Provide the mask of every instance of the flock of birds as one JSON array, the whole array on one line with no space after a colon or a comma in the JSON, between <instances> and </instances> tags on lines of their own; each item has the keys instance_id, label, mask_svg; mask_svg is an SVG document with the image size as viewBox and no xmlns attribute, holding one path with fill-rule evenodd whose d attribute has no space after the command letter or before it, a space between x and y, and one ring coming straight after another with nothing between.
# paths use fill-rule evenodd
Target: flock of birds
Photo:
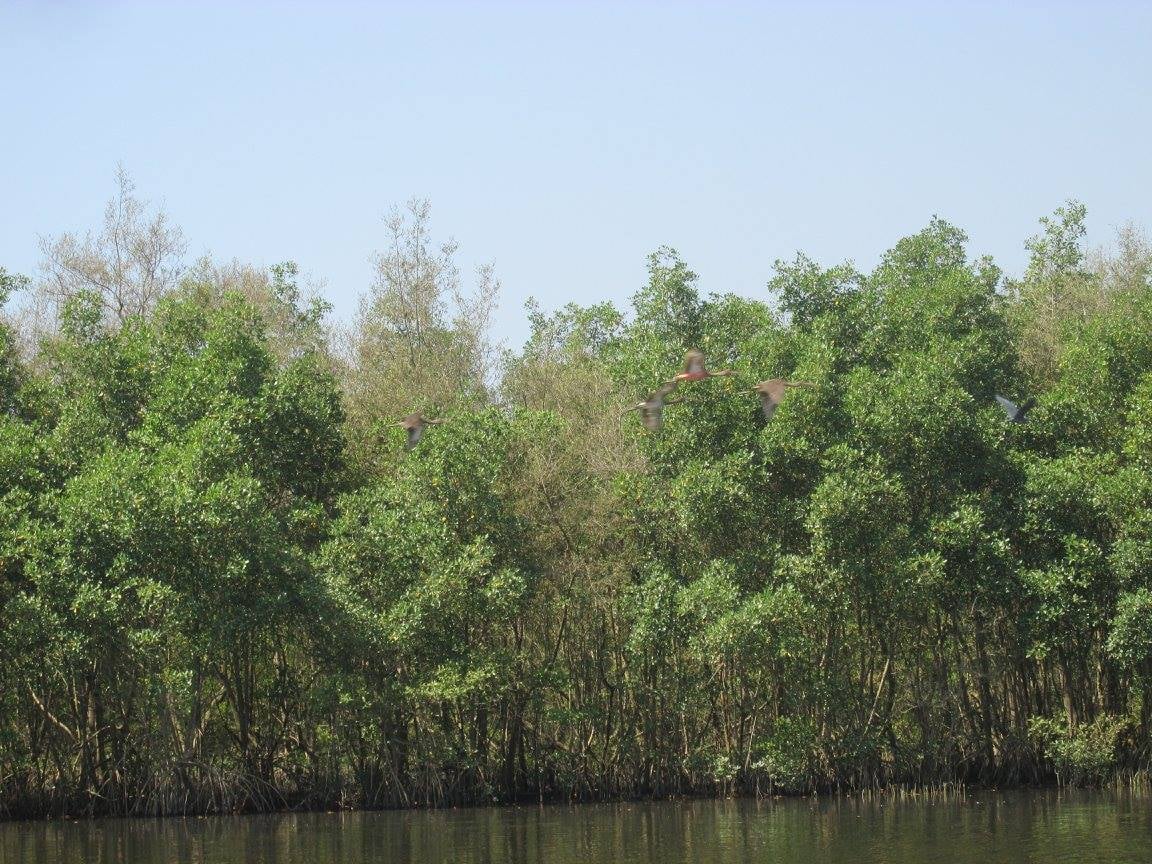
<instances>
[{"instance_id":1,"label":"flock of birds","mask_svg":"<svg viewBox=\"0 0 1152 864\"><path fill-rule=\"evenodd\" d=\"M651 431L658 431L662 427L664 406L682 401L679 399L667 399L668 395L682 382L693 382L716 377L728 377L736 374L732 369L713 371L706 369L704 353L692 348L686 355L683 369L670 380L665 382L645 399L626 410L639 411L645 426ZM749 391L759 396L763 413L766 419L771 419L788 389L796 387L814 387L813 383L775 378L759 382Z\"/></svg>"},{"instance_id":2,"label":"flock of birds","mask_svg":"<svg viewBox=\"0 0 1152 864\"><path fill-rule=\"evenodd\" d=\"M726 369L715 371L706 368L704 353L693 348L687 352L682 370L671 379L663 383L645 399L630 407L624 412L639 411L645 427L652 432L662 428L664 407L683 400L667 398L680 383L704 380L715 377L730 377L736 374L734 370ZM781 378L773 378L758 382L750 391L759 397L765 419L770 420L789 389L800 387L816 387L814 383L803 381L791 381ZM407 416L396 424L407 431L405 450L411 450L421 438L427 426L443 423L443 419L428 419L418 412ZM1029 399L1019 406L998 393L996 399L1010 422L1025 423L1028 413L1035 404L1035 399Z\"/></svg>"}]
</instances>

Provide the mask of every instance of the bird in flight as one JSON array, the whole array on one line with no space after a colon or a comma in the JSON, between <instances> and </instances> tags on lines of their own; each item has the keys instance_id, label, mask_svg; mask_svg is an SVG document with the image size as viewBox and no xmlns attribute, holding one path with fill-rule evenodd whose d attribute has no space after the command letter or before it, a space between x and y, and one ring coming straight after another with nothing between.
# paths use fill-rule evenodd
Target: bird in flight
<instances>
[{"instance_id":1,"label":"bird in flight","mask_svg":"<svg viewBox=\"0 0 1152 864\"><path fill-rule=\"evenodd\" d=\"M405 450L411 450L421 438L425 428L430 425L437 425L443 423L443 419L426 419L421 413L417 412L407 416L396 424L406 429L407 435Z\"/></svg>"},{"instance_id":2,"label":"bird in flight","mask_svg":"<svg viewBox=\"0 0 1152 864\"><path fill-rule=\"evenodd\" d=\"M759 382L751 391L759 396L763 413L767 421L771 419L788 389L798 387L814 387L815 385L809 382L794 382L779 378L775 378Z\"/></svg>"},{"instance_id":3,"label":"bird in flight","mask_svg":"<svg viewBox=\"0 0 1152 864\"><path fill-rule=\"evenodd\" d=\"M683 370L672 378L673 382L704 380L711 377L723 377L735 375L735 371L728 369L716 371L709 371L705 365L705 356L701 351L693 349L686 352Z\"/></svg>"},{"instance_id":4,"label":"bird in flight","mask_svg":"<svg viewBox=\"0 0 1152 864\"><path fill-rule=\"evenodd\" d=\"M1026 422L1028 412L1033 408L1036 403L1035 398L1030 398L1021 405L1016 404L1000 394L996 394L995 398L1011 423L1022 423Z\"/></svg>"},{"instance_id":5,"label":"bird in flight","mask_svg":"<svg viewBox=\"0 0 1152 864\"><path fill-rule=\"evenodd\" d=\"M667 395L675 389L676 385L675 380L664 384L646 398L627 409L625 413L635 410L640 411L645 427L651 431L657 431L661 428L663 420L663 410L666 405L679 403L682 399L666 399Z\"/></svg>"}]
</instances>

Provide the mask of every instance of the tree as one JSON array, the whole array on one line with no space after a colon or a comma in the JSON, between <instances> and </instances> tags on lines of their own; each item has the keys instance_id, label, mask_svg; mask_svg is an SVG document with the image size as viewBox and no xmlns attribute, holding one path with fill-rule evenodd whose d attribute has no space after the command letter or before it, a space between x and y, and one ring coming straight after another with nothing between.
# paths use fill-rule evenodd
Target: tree
<instances>
[{"instance_id":1,"label":"tree","mask_svg":"<svg viewBox=\"0 0 1152 864\"><path fill-rule=\"evenodd\" d=\"M1118 250L1113 253L1098 249L1090 256L1084 248L1083 239L1086 233L1086 207L1077 201L1069 201L1065 207L1057 208L1052 217L1041 217L1042 232L1026 242L1030 255L1029 265L1022 279L1008 282L1011 315L1020 345L1021 364L1037 385L1049 385L1056 377L1056 369L1067 351L1093 321L1116 307L1124 308L1136 297L1147 290L1152 254L1145 239L1131 226L1118 232Z\"/></svg>"},{"instance_id":2,"label":"tree","mask_svg":"<svg viewBox=\"0 0 1152 864\"><path fill-rule=\"evenodd\" d=\"M14 411L20 387L20 369L15 332L6 319L0 316L0 415ZM14 294L26 288L29 281L26 277L11 273L0 266L0 311L2 311L9 300Z\"/></svg>"},{"instance_id":3,"label":"tree","mask_svg":"<svg viewBox=\"0 0 1152 864\"><path fill-rule=\"evenodd\" d=\"M205 256L194 263L181 277L177 291L201 307L216 308L227 304L234 295L238 295L259 312L268 333L268 341L279 363L284 364L303 356L323 358L334 364L328 318L333 307L319 295L317 285L302 287L298 265L291 261L280 262L264 270L235 260L221 264Z\"/></svg>"},{"instance_id":4,"label":"tree","mask_svg":"<svg viewBox=\"0 0 1152 864\"><path fill-rule=\"evenodd\" d=\"M41 239L42 277L38 285L39 294L50 303L52 313L57 314L68 301L81 292L90 292L99 300L105 326L119 326L132 316L147 315L165 293L175 287L182 269L181 259L187 248L181 230L172 224L162 209L149 214L146 203L136 197L134 184L122 166L116 172L116 195L106 204L102 226L97 233L86 233L82 238L72 233Z\"/></svg>"},{"instance_id":5,"label":"tree","mask_svg":"<svg viewBox=\"0 0 1152 864\"><path fill-rule=\"evenodd\" d=\"M404 210L395 209L385 222L389 240L388 248L375 258L375 280L361 303L356 324L351 334L349 367L344 376L350 415L354 430L353 445L363 459L379 440L383 425L415 410L444 410L459 400L481 405L487 399L493 360L489 340L490 319L500 287L491 265L479 268L475 290L469 295L461 289L459 273L454 260L456 245L452 240L436 246L430 234L430 207L426 201L412 200Z\"/></svg>"},{"instance_id":6,"label":"tree","mask_svg":"<svg viewBox=\"0 0 1152 864\"><path fill-rule=\"evenodd\" d=\"M939 218L894 244L870 273L798 258L778 267L765 299L700 293L692 269L670 249L655 252L630 316L608 304L529 307L530 340L489 367L486 326L463 316L452 250L432 243L422 204L391 221L392 236L347 357L333 350L323 304L307 296L294 265L197 264L148 311L112 325L101 292L81 285L60 305L58 329L27 358L12 355L11 330L0 330L0 809L19 814L403 805L650 795L878 788L889 784L1099 782L1147 771L1152 723L1152 256L1136 232L1122 232L1117 249L1083 253L1083 208L1069 207L1044 223L1028 274L1005 291L993 262L970 255L965 232ZM689 344L736 376L679 385L660 431L648 431L625 407L671 376ZM766 422L750 386L769 376L801 381ZM408 451L392 422L414 408L442 418ZM994 394L1038 399L1025 424L1007 423Z\"/></svg>"}]
</instances>

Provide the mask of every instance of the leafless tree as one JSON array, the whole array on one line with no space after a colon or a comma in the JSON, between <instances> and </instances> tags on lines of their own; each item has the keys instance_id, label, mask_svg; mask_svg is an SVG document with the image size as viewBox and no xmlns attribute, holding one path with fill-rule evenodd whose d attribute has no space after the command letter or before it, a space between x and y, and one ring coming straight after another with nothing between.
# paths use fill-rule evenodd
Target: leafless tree
<instances>
[{"instance_id":1,"label":"leafless tree","mask_svg":"<svg viewBox=\"0 0 1152 864\"><path fill-rule=\"evenodd\" d=\"M146 203L136 197L134 183L121 165L116 174L117 192L105 209L103 224L97 233L88 232L83 237L70 233L41 238L42 274L38 289L53 313L57 313L64 303L84 291L99 298L108 325L115 326L133 315L147 315L162 295L175 286L180 275L186 244L181 229L172 224L162 209L149 214Z\"/></svg>"}]
</instances>

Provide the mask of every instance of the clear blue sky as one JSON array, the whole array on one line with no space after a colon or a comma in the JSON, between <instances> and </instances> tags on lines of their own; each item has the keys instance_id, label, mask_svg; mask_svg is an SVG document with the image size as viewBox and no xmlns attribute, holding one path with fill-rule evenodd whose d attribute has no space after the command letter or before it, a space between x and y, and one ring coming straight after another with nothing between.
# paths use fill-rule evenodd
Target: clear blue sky
<instances>
[{"instance_id":1,"label":"clear blue sky","mask_svg":"<svg viewBox=\"0 0 1152 864\"><path fill-rule=\"evenodd\" d=\"M893 243L939 214L970 232L973 253L990 253L1011 273L1020 271L1037 218L1074 196L1088 204L1092 242L1103 243L1126 221L1152 227L1152 4L1146 3L452 3L74 3L0 1L2 141L0 168L0 265L32 275L38 263L37 236L96 226L121 161L144 197L165 206L197 252L267 264L290 258L325 285L339 316L349 316L370 279L370 255L384 244L381 217L393 205L416 195L432 200L434 231L457 238L463 267L493 260L504 285L497 335L518 347L526 333L522 302L533 294L547 306L627 297L644 281L644 256L662 243L676 247L701 277L702 289L762 296L774 260L803 250L826 264L848 258L867 268Z\"/></svg>"}]
</instances>

